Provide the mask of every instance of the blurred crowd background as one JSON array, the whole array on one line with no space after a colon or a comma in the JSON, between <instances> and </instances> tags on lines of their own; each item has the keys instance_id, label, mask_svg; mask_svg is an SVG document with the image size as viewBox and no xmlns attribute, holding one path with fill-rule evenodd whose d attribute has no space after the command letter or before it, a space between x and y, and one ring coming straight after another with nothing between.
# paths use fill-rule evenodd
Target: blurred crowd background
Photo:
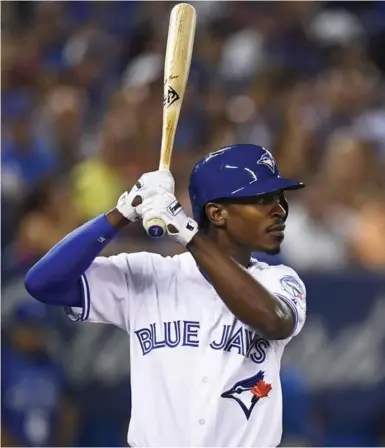
<instances>
[{"instance_id":1,"label":"blurred crowd background","mask_svg":"<svg viewBox=\"0 0 385 448\"><path fill-rule=\"evenodd\" d=\"M308 188L289 195L290 213L282 253L277 257L256 256L273 263L285 263L297 270L309 283L309 320L301 336L289 346L283 371L285 402L285 444L316 446L380 446L385 430L385 365L384 361L385 275L385 2L275 2L193 2L199 17L190 77L175 144L172 168L180 201L190 211L187 189L190 168L205 153L233 143L257 143L270 149L276 157L282 174L303 180ZM110 327L71 324L60 310L49 310L30 299L23 288L23 277L28 267L75 227L114 207L118 196L145 172L157 169L162 125L163 67L169 16L173 2L144 2L27 1L1 3L1 132L2 380L2 446L124 446L130 405L128 345L126 335ZM112 242L104 254L145 250L170 255L182 250L166 239L151 241L139 224Z\"/></svg>"}]
</instances>

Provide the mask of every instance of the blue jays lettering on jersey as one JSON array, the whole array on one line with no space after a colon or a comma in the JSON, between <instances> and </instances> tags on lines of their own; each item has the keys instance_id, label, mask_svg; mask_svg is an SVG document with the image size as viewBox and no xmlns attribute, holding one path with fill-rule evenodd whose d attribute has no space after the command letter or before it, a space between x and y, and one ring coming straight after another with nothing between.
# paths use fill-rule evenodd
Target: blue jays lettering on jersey
<instances>
[{"instance_id":1,"label":"blue jays lettering on jersey","mask_svg":"<svg viewBox=\"0 0 385 448\"><path fill-rule=\"evenodd\" d=\"M280 379L280 365L284 348L300 331L305 321L306 309L306 290L296 272L284 265L271 266L253 259L247 270L262 285L290 307L295 317L295 324L292 335L284 340L266 340L256 330L242 323L233 315L204 276L189 252L171 257L142 252L108 257L98 257L83 276L84 307L70 309L70 318L117 325L130 335L132 411L126 442L131 446L279 446L282 434L282 393ZM302 295L301 302L296 291L299 284ZM270 165L267 153L262 162ZM143 425L149 421L152 425Z\"/></svg>"},{"instance_id":2,"label":"blue jays lettering on jersey","mask_svg":"<svg viewBox=\"0 0 385 448\"><path fill-rule=\"evenodd\" d=\"M181 346L198 347L200 343L199 336L200 326L200 322L176 320L178 321L164 322L157 326L155 322L146 327L134 331L141 348L143 356L147 355L155 349L166 348L174 348ZM228 352L232 351L240 355L248 358L255 363L262 363L266 358L266 352L270 344L267 340L261 337L255 332L243 326L235 330L232 325L223 325L223 327L218 329L218 336L209 343L209 347L214 350L223 350Z\"/></svg>"},{"instance_id":3,"label":"blue jays lettering on jersey","mask_svg":"<svg viewBox=\"0 0 385 448\"><path fill-rule=\"evenodd\" d=\"M270 345L269 341L263 338L256 332L249 329L242 325L241 327L235 330L233 325L224 325L222 331L220 338L217 339L220 342L214 341L210 343L210 347L215 350L223 350L229 352L234 352L247 358L257 364L263 363L266 358L267 350Z\"/></svg>"}]
</instances>

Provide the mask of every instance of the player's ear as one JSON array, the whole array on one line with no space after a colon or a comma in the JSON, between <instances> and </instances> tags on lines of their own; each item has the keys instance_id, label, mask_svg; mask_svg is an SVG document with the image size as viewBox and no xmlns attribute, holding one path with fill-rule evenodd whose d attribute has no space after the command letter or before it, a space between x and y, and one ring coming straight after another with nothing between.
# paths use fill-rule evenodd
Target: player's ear
<instances>
[{"instance_id":1,"label":"player's ear","mask_svg":"<svg viewBox=\"0 0 385 448\"><path fill-rule=\"evenodd\" d=\"M227 211L224 205L225 204L215 203L210 202L206 204L205 208L206 214L210 222L216 227L224 227L226 222L227 215Z\"/></svg>"}]
</instances>

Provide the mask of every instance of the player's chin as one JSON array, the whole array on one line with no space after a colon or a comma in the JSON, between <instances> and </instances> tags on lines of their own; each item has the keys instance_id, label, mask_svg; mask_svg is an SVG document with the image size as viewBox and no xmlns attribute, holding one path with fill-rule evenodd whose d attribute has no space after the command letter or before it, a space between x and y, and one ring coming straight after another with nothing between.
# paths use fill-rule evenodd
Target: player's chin
<instances>
[{"instance_id":1,"label":"player's chin","mask_svg":"<svg viewBox=\"0 0 385 448\"><path fill-rule=\"evenodd\" d=\"M262 253L263 252L270 255L275 255L280 253L281 249L281 245L283 241L284 237L284 234L280 235L268 234L266 240L263 245L262 249Z\"/></svg>"}]
</instances>

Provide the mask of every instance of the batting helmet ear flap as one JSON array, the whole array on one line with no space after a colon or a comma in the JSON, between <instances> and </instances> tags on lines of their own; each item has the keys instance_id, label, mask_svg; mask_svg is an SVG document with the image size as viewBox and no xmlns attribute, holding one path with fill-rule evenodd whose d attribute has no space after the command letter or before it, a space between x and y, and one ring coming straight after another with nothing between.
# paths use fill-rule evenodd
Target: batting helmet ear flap
<instances>
[{"instance_id":1,"label":"batting helmet ear flap","mask_svg":"<svg viewBox=\"0 0 385 448\"><path fill-rule=\"evenodd\" d=\"M286 221L286 220L288 216L289 210L289 206L287 200L283 191L281 191L280 196L280 203L284 209L286 213L285 216L284 220Z\"/></svg>"}]
</instances>

